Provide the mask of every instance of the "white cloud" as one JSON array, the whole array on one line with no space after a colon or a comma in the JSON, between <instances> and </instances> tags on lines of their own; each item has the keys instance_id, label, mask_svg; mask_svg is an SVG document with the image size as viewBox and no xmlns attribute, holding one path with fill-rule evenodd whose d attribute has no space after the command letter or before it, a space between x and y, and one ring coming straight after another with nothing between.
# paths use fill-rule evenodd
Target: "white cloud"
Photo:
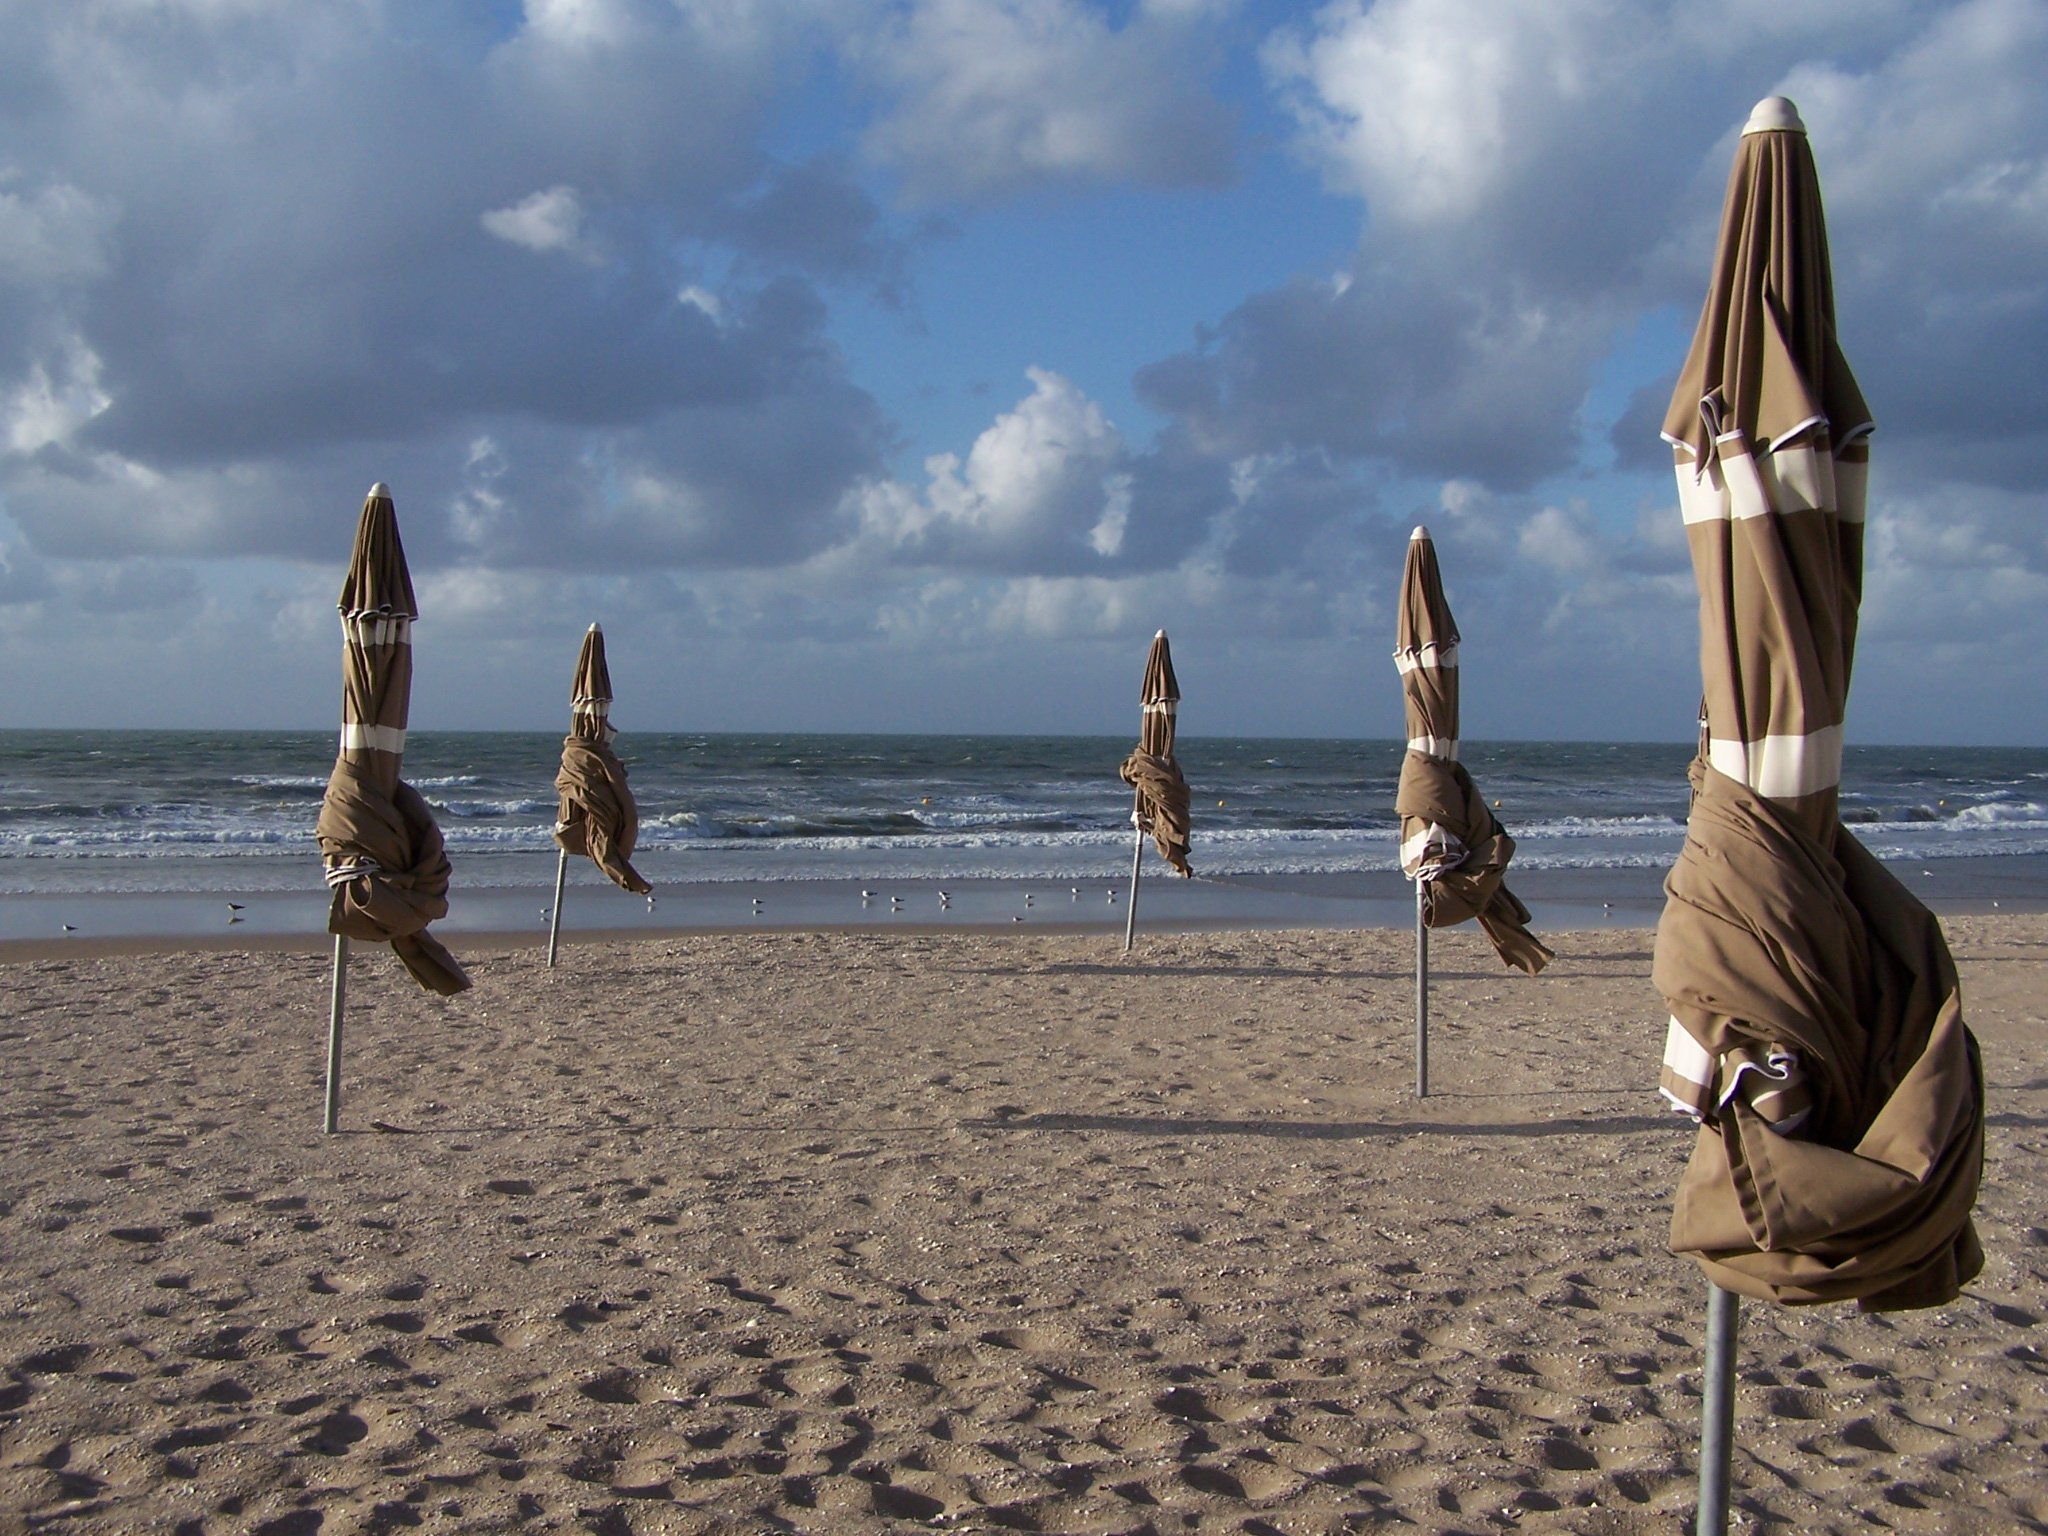
<instances>
[{"instance_id":1,"label":"white cloud","mask_svg":"<svg viewBox=\"0 0 2048 1536\"><path fill-rule=\"evenodd\" d=\"M1089 556L1106 559L1120 552L1131 511L1132 483L1123 469L1126 453L1123 438L1098 405L1062 375L1035 366L1027 370L1033 392L979 434L964 462L954 453L935 455L926 461L928 482L922 494L890 481L870 485L861 496L860 515L870 534L936 563L1066 568Z\"/></svg>"},{"instance_id":2,"label":"white cloud","mask_svg":"<svg viewBox=\"0 0 2048 1536\"><path fill-rule=\"evenodd\" d=\"M1099 555L1111 559L1120 553L1130 518L1133 480L1129 474L1111 475L1104 483L1106 497L1101 518L1088 534L1088 545Z\"/></svg>"},{"instance_id":3,"label":"white cloud","mask_svg":"<svg viewBox=\"0 0 2048 1536\"><path fill-rule=\"evenodd\" d=\"M24 380L0 396L0 451L27 455L51 445L68 443L77 430L109 407L113 398L101 387L102 361L81 338L73 334L48 356L33 361Z\"/></svg>"},{"instance_id":4,"label":"white cloud","mask_svg":"<svg viewBox=\"0 0 2048 1536\"><path fill-rule=\"evenodd\" d=\"M1961 507L1939 494L1916 493L1876 498L1869 514L1861 643L1978 644L2030 628L2048 608L2048 538L2039 531L2048 524L2048 497L2036 492L2011 495L1983 492ZM2024 647L2029 666L2038 660L2033 647Z\"/></svg>"},{"instance_id":5,"label":"white cloud","mask_svg":"<svg viewBox=\"0 0 2048 1536\"><path fill-rule=\"evenodd\" d=\"M60 180L27 194L12 189L16 174L0 171L0 280L22 284L71 284L102 275L107 265L107 240L118 219L118 208L111 200L94 196Z\"/></svg>"},{"instance_id":6,"label":"white cloud","mask_svg":"<svg viewBox=\"0 0 2048 1536\"><path fill-rule=\"evenodd\" d=\"M432 636L477 636L506 639L524 634L534 614L550 612L555 596L555 581L543 573L505 572L473 567L446 571L413 571L422 622Z\"/></svg>"},{"instance_id":7,"label":"white cloud","mask_svg":"<svg viewBox=\"0 0 2048 1536\"><path fill-rule=\"evenodd\" d=\"M1605 553L1600 547L1597 527L1584 506L1565 507L1545 506L1524 524L1516 545L1522 558L1566 576L1583 577L1599 574L1606 565Z\"/></svg>"},{"instance_id":8,"label":"white cloud","mask_svg":"<svg viewBox=\"0 0 2048 1536\"><path fill-rule=\"evenodd\" d=\"M505 454L494 437L484 433L471 441L463 468L463 484L450 505L452 529L457 538L485 552L504 527L510 510L502 488L510 466Z\"/></svg>"},{"instance_id":9,"label":"white cloud","mask_svg":"<svg viewBox=\"0 0 2048 1536\"><path fill-rule=\"evenodd\" d=\"M601 259L597 246L584 235L582 202L574 188L558 185L536 192L516 204L483 213L480 220L484 229L498 238L539 253L561 252L592 263Z\"/></svg>"},{"instance_id":10,"label":"white cloud","mask_svg":"<svg viewBox=\"0 0 2048 1536\"><path fill-rule=\"evenodd\" d=\"M629 39L635 31L635 13L639 8L630 0L525 0L525 26L530 32L553 43L572 46L615 46Z\"/></svg>"},{"instance_id":11,"label":"white cloud","mask_svg":"<svg viewBox=\"0 0 2048 1536\"><path fill-rule=\"evenodd\" d=\"M1468 216L1514 178L1525 176L1551 145L1553 126L1627 65L1639 13L1612 0L1415 0L1340 0L1318 12L1311 33L1282 32L1265 51L1266 68L1285 93L1311 151L1337 187L1364 195L1375 210L1405 222L1422 223Z\"/></svg>"},{"instance_id":12,"label":"white cloud","mask_svg":"<svg viewBox=\"0 0 2048 1536\"><path fill-rule=\"evenodd\" d=\"M901 171L912 195L928 198L993 196L1044 183L1114 181L1167 185L1213 185L1228 175L1233 154L1227 118L1200 82L1208 61L1203 6L1148 5L1117 31L1094 7L1071 0L912 0L894 26L850 46L865 70L890 96L889 106L865 138L870 156Z\"/></svg>"},{"instance_id":13,"label":"white cloud","mask_svg":"<svg viewBox=\"0 0 2048 1536\"><path fill-rule=\"evenodd\" d=\"M725 317L725 305L718 295L698 284L689 284L678 291L678 302L694 308L716 323L722 323Z\"/></svg>"},{"instance_id":14,"label":"white cloud","mask_svg":"<svg viewBox=\"0 0 2048 1536\"><path fill-rule=\"evenodd\" d=\"M1032 638L1070 639L1088 636L1109 636L1129 631L1142 620L1132 614L1132 584L1102 577L1027 577L1008 582L986 616L986 625L992 631Z\"/></svg>"}]
</instances>

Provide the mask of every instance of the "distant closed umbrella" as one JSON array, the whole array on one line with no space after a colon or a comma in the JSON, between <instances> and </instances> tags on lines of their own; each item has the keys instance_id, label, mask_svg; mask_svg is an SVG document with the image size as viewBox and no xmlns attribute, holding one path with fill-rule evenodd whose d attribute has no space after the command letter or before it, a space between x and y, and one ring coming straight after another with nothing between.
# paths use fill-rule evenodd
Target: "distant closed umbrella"
<instances>
[{"instance_id":1,"label":"distant closed umbrella","mask_svg":"<svg viewBox=\"0 0 2048 1536\"><path fill-rule=\"evenodd\" d=\"M1771 97L1754 111L1736 153L1707 300L1666 421L1700 600L1703 730L1686 845L1669 877L1652 972L1671 1012L1661 1089L1702 1126L1675 1197L1671 1248L1696 1258L1712 1283L1708 1378L1725 1377L1733 1346L1733 1292L1790 1304L1856 1300L1872 1311L1950 1301L1983 1263L1971 1220L1982 1159L1982 1081L1976 1046L1962 1020L1955 970L1936 919L1838 823L1844 720L1861 592L1870 415L1838 344L1825 228L1811 149L1792 103ZM1702 1453L1702 1529L1725 1514L1727 1392L1709 1396L1706 1432L1723 1443Z\"/></svg>"},{"instance_id":2,"label":"distant closed umbrella","mask_svg":"<svg viewBox=\"0 0 2048 1536\"><path fill-rule=\"evenodd\" d=\"M1527 928L1531 914L1502 882L1516 846L1486 804L1459 758L1458 632L1444 593L1435 550L1426 528L1417 527L1411 535L1402 580L1395 658L1403 690L1408 739L1397 791L1396 809L1401 818L1401 865L1406 876L1420 883L1424 920L1429 928L1449 927L1476 918L1504 962L1534 975L1554 956Z\"/></svg>"},{"instance_id":3,"label":"distant closed umbrella","mask_svg":"<svg viewBox=\"0 0 2048 1536\"><path fill-rule=\"evenodd\" d=\"M1182 876L1190 876L1190 792L1175 756L1176 716L1180 695L1165 631L1157 632L1148 653L1141 688L1141 729L1138 745L1119 768L1120 777L1135 790L1133 820L1136 830L1125 950L1133 943L1140 863L1144 838L1150 834L1160 855Z\"/></svg>"},{"instance_id":4,"label":"distant closed umbrella","mask_svg":"<svg viewBox=\"0 0 2048 1536\"><path fill-rule=\"evenodd\" d=\"M399 777L406 737L412 669L411 626L418 613L390 493L381 483L372 487L362 510L351 560L339 600L343 633L343 709L338 755L315 828L331 893L328 930L337 936L328 1100L328 1130L334 1129L346 945L349 938L388 943L421 986L441 994L456 994L472 985L462 966L427 930L428 923L447 914L450 867L442 839L425 800Z\"/></svg>"},{"instance_id":5,"label":"distant closed umbrella","mask_svg":"<svg viewBox=\"0 0 2048 1536\"><path fill-rule=\"evenodd\" d=\"M617 886L642 895L653 889L629 862L637 840L638 819L625 768L610 744L617 733L608 720L613 697L603 633L594 623L583 638L572 689L572 728L565 740L556 786L561 797L554 837L562 851L551 921L548 963L553 965L568 855L587 854Z\"/></svg>"}]
</instances>

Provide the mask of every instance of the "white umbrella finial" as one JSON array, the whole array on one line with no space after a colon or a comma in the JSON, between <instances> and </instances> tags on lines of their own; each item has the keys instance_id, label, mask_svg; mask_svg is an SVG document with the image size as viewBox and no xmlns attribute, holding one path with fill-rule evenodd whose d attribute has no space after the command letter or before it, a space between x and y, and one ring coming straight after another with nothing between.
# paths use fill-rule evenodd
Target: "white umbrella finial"
<instances>
[{"instance_id":1,"label":"white umbrella finial","mask_svg":"<svg viewBox=\"0 0 2048 1536\"><path fill-rule=\"evenodd\" d=\"M1411 534L1411 542L1429 540L1431 536L1425 525L1416 525Z\"/></svg>"},{"instance_id":2,"label":"white umbrella finial","mask_svg":"<svg viewBox=\"0 0 2048 1536\"><path fill-rule=\"evenodd\" d=\"M1780 96L1771 96L1763 99L1756 104L1743 128L1743 135L1771 131L1787 131L1805 133L1805 128L1795 105L1790 99Z\"/></svg>"},{"instance_id":3,"label":"white umbrella finial","mask_svg":"<svg viewBox=\"0 0 2048 1536\"><path fill-rule=\"evenodd\" d=\"M391 499L391 493L388 485L383 482L376 482L370 489L368 495L370 499Z\"/></svg>"}]
</instances>

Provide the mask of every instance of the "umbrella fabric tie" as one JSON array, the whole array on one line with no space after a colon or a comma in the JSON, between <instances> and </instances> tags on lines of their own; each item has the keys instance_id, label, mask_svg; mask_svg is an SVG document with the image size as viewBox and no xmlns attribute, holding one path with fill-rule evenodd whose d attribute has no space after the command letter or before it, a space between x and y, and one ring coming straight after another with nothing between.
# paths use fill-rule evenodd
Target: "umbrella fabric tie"
<instances>
[{"instance_id":1,"label":"umbrella fabric tie","mask_svg":"<svg viewBox=\"0 0 2048 1536\"><path fill-rule=\"evenodd\" d=\"M325 870L325 882L330 889L344 885L361 876L374 876L381 872L376 863L363 859L346 859L329 867Z\"/></svg>"},{"instance_id":2,"label":"umbrella fabric tie","mask_svg":"<svg viewBox=\"0 0 2048 1536\"><path fill-rule=\"evenodd\" d=\"M1471 858L1471 851L1457 835L1444 826L1431 822L1403 843L1400 852L1401 867L1408 878L1429 881L1461 867Z\"/></svg>"},{"instance_id":3,"label":"umbrella fabric tie","mask_svg":"<svg viewBox=\"0 0 2048 1536\"><path fill-rule=\"evenodd\" d=\"M332 773L315 832L328 863L328 880L333 892L328 927L331 933L388 944L423 988L448 996L470 988L471 980L456 958L425 930L430 922L446 915L451 869L443 839L422 796L402 780L388 793L360 766L342 759Z\"/></svg>"},{"instance_id":4,"label":"umbrella fabric tie","mask_svg":"<svg viewBox=\"0 0 2048 1536\"><path fill-rule=\"evenodd\" d=\"M1980 1182L1983 1150L1982 1065L1964 1020L1954 966L1935 917L1838 823L1825 841L1808 834L1795 814L1702 764L1685 847L1668 880L1652 975L1681 1033L1713 1064L1707 1110L1675 1199L1670 1247L1692 1256L1722 1288L1791 1305L1855 1299L1872 1312L1944 1304L1981 1270L1983 1258L1970 1216ZM1795 1056L1812 1103L1797 1136L1783 1134L1751 1100L1757 1062Z\"/></svg>"}]
</instances>

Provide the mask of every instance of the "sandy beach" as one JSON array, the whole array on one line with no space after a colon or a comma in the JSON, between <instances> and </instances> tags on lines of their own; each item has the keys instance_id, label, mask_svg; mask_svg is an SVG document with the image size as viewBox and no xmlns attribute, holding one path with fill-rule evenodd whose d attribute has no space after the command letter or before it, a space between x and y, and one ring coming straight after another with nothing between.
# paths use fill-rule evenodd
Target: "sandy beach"
<instances>
[{"instance_id":1,"label":"sandy beach","mask_svg":"<svg viewBox=\"0 0 2048 1536\"><path fill-rule=\"evenodd\" d=\"M387 953L360 950L352 967L341 1136L319 1134L329 963L317 940L159 953L11 947L0 988L0 1531L221 1533L1033 1530L1051 1532L1673 1532L1693 1505L1704 1294L1696 1269L1664 1252L1669 1197L1691 1136L1653 1092L1663 1027L1643 928L1547 933L1560 959L1538 979L1505 972L1471 930L1435 935L1430 1098L1413 1097L1410 938L1398 929L1144 935L1129 958L1108 932L713 933L572 943L549 974L535 942L461 940L477 989L451 1001L420 994ZM1953 1307L1892 1317L1744 1305L1739 1354L1735 1528L1810 1533L2048 1531L2048 917L1974 913L1946 919L1990 1081L1983 1275Z\"/></svg>"}]
</instances>

